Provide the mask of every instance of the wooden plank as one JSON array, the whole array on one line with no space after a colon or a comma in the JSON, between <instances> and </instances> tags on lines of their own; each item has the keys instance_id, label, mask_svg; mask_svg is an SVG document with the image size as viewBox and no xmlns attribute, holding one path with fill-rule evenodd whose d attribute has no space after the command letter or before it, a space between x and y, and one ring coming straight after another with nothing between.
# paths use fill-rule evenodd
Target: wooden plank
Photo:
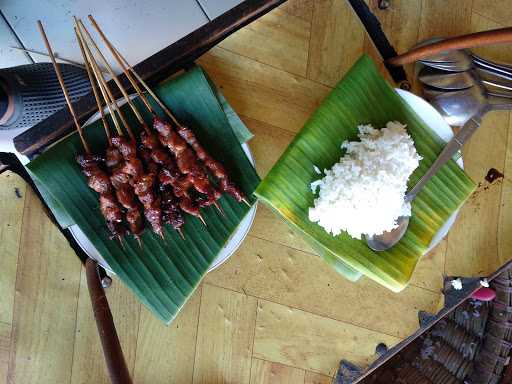
<instances>
[{"instance_id":1,"label":"wooden plank","mask_svg":"<svg viewBox=\"0 0 512 384\"><path fill-rule=\"evenodd\" d=\"M11 325L6 323L0 322L0 384L6 384L8 383L7 379L9 363L9 359L11 340L11 329L12 329Z\"/></svg>"},{"instance_id":2,"label":"wooden plank","mask_svg":"<svg viewBox=\"0 0 512 384\"><path fill-rule=\"evenodd\" d=\"M88 290L85 269L82 272L79 296L72 372L71 383L85 383L91 380L91 372L94 372L94 382L109 384L110 380L105 362ZM108 300L128 368L132 373L135 363L135 359L140 310L141 304L133 295L118 279L114 278L111 287L106 290Z\"/></svg>"},{"instance_id":3,"label":"wooden plank","mask_svg":"<svg viewBox=\"0 0 512 384\"><path fill-rule=\"evenodd\" d=\"M500 257L498 239L503 230L500 224L500 206L502 202L502 184L500 180L490 185L484 180L489 168L495 168L503 173L507 151L512 147L507 147L507 138L509 134L510 114L502 111L489 113L485 117L482 125L464 149L464 161L467 172L480 186L464 206L454 227L448 235L448 242L446 268L446 273L450 275L476 276L489 274L503 264L510 256ZM498 50L494 47L481 47L477 53L499 60L505 60L512 57L512 49L502 47ZM470 26L472 32L500 27L499 25L479 15L472 14Z\"/></svg>"},{"instance_id":4,"label":"wooden plank","mask_svg":"<svg viewBox=\"0 0 512 384\"><path fill-rule=\"evenodd\" d=\"M446 260L446 273L450 275L463 276L474 276L487 275L499 267L497 236L500 211L502 184L499 180L491 184L484 180L489 169L494 168L503 173L506 151L509 120L509 113L501 111L487 114L482 125L471 140L466 144L463 152L466 171L471 178L480 184L477 190L466 203L461 210L457 221L448 236L448 246Z\"/></svg>"},{"instance_id":5,"label":"wooden plank","mask_svg":"<svg viewBox=\"0 0 512 384\"><path fill-rule=\"evenodd\" d=\"M304 384L330 384L333 382L333 378L329 376L323 375L316 373L308 371L307 371L305 375L305 379Z\"/></svg>"},{"instance_id":6,"label":"wooden plank","mask_svg":"<svg viewBox=\"0 0 512 384\"><path fill-rule=\"evenodd\" d=\"M234 109L240 114L295 133L299 131L310 116L329 92L330 88L286 72L238 55L220 48L215 48L202 57L198 61L207 71L214 81L222 90Z\"/></svg>"},{"instance_id":7,"label":"wooden plank","mask_svg":"<svg viewBox=\"0 0 512 384\"><path fill-rule=\"evenodd\" d=\"M512 239L510 235L512 228L512 206L510 203L512 199L510 184L510 174L512 170L510 159L512 147L511 136L512 129L510 128L511 120L509 115L509 125L507 134L503 132L501 138L508 141L498 148L498 151L502 151L505 158L503 167L504 179L498 182L502 182L501 189L501 197L499 202L497 198L487 204L498 204L499 214L498 222L497 257L493 265L500 266L510 259L512 248ZM505 26L480 15L476 12L490 16L499 9L502 12L508 12L508 8L501 5L499 1L487 2L486 7L482 8L482 3L476 0L473 6L474 10L471 20L471 25L473 31L495 29ZM490 59L503 62L512 62L512 47L507 44L499 44L473 49L476 53ZM493 146L495 142L490 142L486 148L481 148L488 154L495 151ZM497 121L500 126L506 124L504 115L502 119ZM496 162L501 161L501 156L492 153L492 157L496 156ZM485 257L480 256L483 261ZM497 194L498 190L492 193ZM486 210L486 207L479 207ZM484 189L485 193L489 191ZM492 152L489 148L493 148ZM487 252L483 255L487 256Z\"/></svg>"},{"instance_id":8,"label":"wooden plank","mask_svg":"<svg viewBox=\"0 0 512 384\"><path fill-rule=\"evenodd\" d=\"M498 226L498 259L500 264L503 264L512 257L512 186L512 119L509 119L509 126L507 142L507 149L504 170L504 177L502 187L502 192L500 208L500 214Z\"/></svg>"},{"instance_id":9,"label":"wooden plank","mask_svg":"<svg viewBox=\"0 0 512 384\"><path fill-rule=\"evenodd\" d=\"M500 23L504 26L509 26L512 18L512 9L509 0L495 0L491 1L485 0L473 0L473 9L474 13L488 17L496 22Z\"/></svg>"},{"instance_id":10,"label":"wooden plank","mask_svg":"<svg viewBox=\"0 0 512 384\"><path fill-rule=\"evenodd\" d=\"M135 364L135 371L133 377L135 383L170 384L192 383L198 321L201 296L201 288L198 289L187 303L170 326L166 327L147 310L143 307L141 312L139 334L137 348L137 356ZM201 353L209 354L206 350Z\"/></svg>"},{"instance_id":11,"label":"wooden plank","mask_svg":"<svg viewBox=\"0 0 512 384\"><path fill-rule=\"evenodd\" d=\"M278 8L290 14L303 19L311 23L313 15L314 2L307 0L288 0Z\"/></svg>"},{"instance_id":12,"label":"wooden plank","mask_svg":"<svg viewBox=\"0 0 512 384\"><path fill-rule=\"evenodd\" d=\"M283 365L278 363L266 361L259 359L253 358L252 361L250 384L272 384L276 383L285 384L294 384L303 383L305 374L304 370Z\"/></svg>"},{"instance_id":13,"label":"wooden plank","mask_svg":"<svg viewBox=\"0 0 512 384\"><path fill-rule=\"evenodd\" d=\"M255 334L254 339L254 357L278 362L295 367L331 376L335 374L340 359L344 358L358 365L364 366L374 359L375 348L377 344L383 342L391 347L401 340L398 338L306 312L263 300L259 300Z\"/></svg>"},{"instance_id":14,"label":"wooden plank","mask_svg":"<svg viewBox=\"0 0 512 384\"><path fill-rule=\"evenodd\" d=\"M214 384L219 383L234 383L245 384L250 382L250 375L253 334L255 325L257 300L253 297L205 284L204 283L202 295L198 329L194 371L194 383Z\"/></svg>"},{"instance_id":15,"label":"wooden plank","mask_svg":"<svg viewBox=\"0 0 512 384\"><path fill-rule=\"evenodd\" d=\"M10 383L69 383L71 374L77 307L77 299L79 288L81 263L58 230L49 220L43 210L40 202L32 191L27 189L16 285L15 309L13 323L14 327L10 363Z\"/></svg>"},{"instance_id":16,"label":"wooden plank","mask_svg":"<svg viewBox=\"0 0 512 384\"><path fill-rule=\"evenodd\" d=\"M13 317L13 307L15 295L15 284L22 223L26 184L20 177L10 172L6 172L0 175L0 210L2 219L0 223L0 270L2 276L0 280L0 293L2 297L0 301L0 321L11 325Z\"/></svg>"},{"instance_id":17,"label":"wooden plank","mask_svg":"<svg viewBox=\"0 0 512 384\"><path fill-rule=\"evenodd\" d=\"M310 21L293 15L279 7L225 39L219 46L240 55L248 57L262 63L267 64L297 75L306 76L308 60L308 49L310 37ZM291 4L296 0L290 0Z\"/></svg>"},{"instance_id":18,"label":"wooden plank","mask_svg":"<svg viewBox=\"0 0 512 384\"><path fill-rule=\"evenodd\" d=\"M276 302L323 316L342 321L398 337L406 337L418 328L417 310L434 311L440 295L411 285L400 293L396 294L365 278L354 284L342 277L317 256L253 237L248 235L238 252L220 268L208 274L205 278L206 282L271 301Z\"/></svg>"},{"instance_id":19,"label":"wooden plank","mask_svg":"<svg viewBox=\"0 0 512 384\"><path fill-rule=\"evenodd\" d=\"M421 11L421 18L418 39L420 41L434 37L448 37L472 32L471 31L471 20L472 2L464 0L422 0Z\"/></svg>"},{"instance_id":20,"label":"wooden plank","mask_svg":"<svg viewBox=\"0 0 512 384\"><path fill-rule=\"evenodd\" d=\"M346 1L330 0L319 0L314 3L314 8L311 32L311 40L309 50L308 78L323 84L334 86L359 57L363 53L365 33L358 18Z\"/></svg>"},{"instance_id":21,"label":"wooden plank","mask_svg":"<svg viewBox=\"0 0 512 384\"><path fill-rule=\"evenodd\" d=\"M280 218L266 206L260 202L257 209L257 214L250 232L252 236L278 244L311 253L315 253L312 249L299 234L290 227L284 220Z\"/></svg>"}]
</instances>

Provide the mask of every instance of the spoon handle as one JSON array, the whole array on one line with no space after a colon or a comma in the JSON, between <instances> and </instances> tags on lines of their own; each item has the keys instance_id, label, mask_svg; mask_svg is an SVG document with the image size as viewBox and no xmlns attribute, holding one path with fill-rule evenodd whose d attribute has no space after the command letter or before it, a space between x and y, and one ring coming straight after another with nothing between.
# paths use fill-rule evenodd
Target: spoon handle
<instances>
[{"instance_id":1,"label":"spoon handle","mask_svg":"<svg viewBox=\"0 0 512 384\"><path fill-rule=\"evenodd\" d=\"M487 68L491 70L502 71L508 74L512 73L512 66L507 64L499 63L488 60L471 52L472 57L475 64L484 68Z\"/></svg>"},{"instance_id":2,"label":"spoon handle","mask_svg":"<svg viewBox=\"0 0 512 384\"><path fill-rule=\"evenodd\" d=\"M493 30L464 35L446 39L427 45L415 48L403 54L399 55L387 60L387 64L395 66L409 64L428 56L444 51L468 48L493 44L504 43L508 43L512 42L512 27Z\"/></svg>"},{"instance_id":3,"label":"spoon handle","mask_svg":"<svg viewBox=\"0 0 512 384\"><path fill-rule=\"evenodd\" d=\"M462 148L464 144L480 126L481 122L481 114L477 114L468 121L452 139L448 142L429 169L420 179L412 189L406 194L405 201L408 202L412 201L420 191L445 163L451 159L456 152Z\"/></svg>"},{"instance_id":4,"label":"spoon handle","mask_svg":"<svg viewBox=\"0 0 512 384\"><path fill-rule=\"evenodd\" d=\"M475 68L476 73L477 73L480 78L480 79L484 79L488 80L493 81L507 82L512 85L512 71L508 74L506 74L502 72L496 72L490 69L480 67L477 63L477 65Z\"/></svg>"}]
</instances>

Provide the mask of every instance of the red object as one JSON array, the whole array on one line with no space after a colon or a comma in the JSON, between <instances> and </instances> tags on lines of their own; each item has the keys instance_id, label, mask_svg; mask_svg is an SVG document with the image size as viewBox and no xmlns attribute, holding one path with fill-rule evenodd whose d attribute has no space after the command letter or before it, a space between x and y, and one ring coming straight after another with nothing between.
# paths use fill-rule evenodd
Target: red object
<instances>
[{"instance_id":1,"label":"red object","mask_svg":"<svg viewBox=\"0 0 512 384\"><path fill-rule=\"evenodd\" d=\"M478 300L483 301L491 301L496 297L496 293L493 289L485 287L482 287L473 293L471 297Z\"/></svg>"},{"instance_id":2,"label":"red object","mask_svg":"<svg viewBox=\"0 0 512 384\"><path fill-rule=\"evenodd\" d=\"M512 28L504 28L486 31L483 31L471 34L454 37L412 49L405 53L394 57L388 60L388 64L396 66L408 64L437 53L450 50L469 48L493 44L508 43L512 42Z\"/></svg>"}]
</instances>

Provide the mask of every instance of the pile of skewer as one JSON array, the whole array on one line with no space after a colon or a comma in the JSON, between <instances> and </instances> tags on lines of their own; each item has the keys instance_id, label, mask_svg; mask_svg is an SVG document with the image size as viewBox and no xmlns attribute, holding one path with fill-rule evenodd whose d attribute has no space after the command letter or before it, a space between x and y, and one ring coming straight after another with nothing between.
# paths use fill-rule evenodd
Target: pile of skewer
<instances>
[{"instance_id":1,"label":"pile of skewer","mask_svg":"<svg viewBox=\"0 0 512 384\"><path fill-rule=\"evenodd\" d=\"M182 228L187 214L197 217L206 226L200 209L213 205L222 213L218 200L223 192L227 193L239 202L249 204L242 191L230 179L224 167L206 151L190 128L178 121L171 111L157 96L107 38L93 17L89 15L89 20L133 87L145 107L153 117L151 128L145 121L142 115L118 79L111 66L82 21L75 18L74 29L100 114L108 145L105 154L93 153L85 138L83 130L74 111L57 62L40 20L39 28L55 70L84 149L84 153L76 155L76 159L87 179L88 186L99 194L100 209L112 238L120 240L129 232L139 241L147 221L154 232L164 238L163 225L168 223L183 237ZM96 58L101 61L131 109L142 129L140 135L136 136L105 78ZM148 93L164 111L166 118L159 117L148 101ZM114 134L105 116L103 105L107 108L115 128Z\"/></svg>"}]
</instances>

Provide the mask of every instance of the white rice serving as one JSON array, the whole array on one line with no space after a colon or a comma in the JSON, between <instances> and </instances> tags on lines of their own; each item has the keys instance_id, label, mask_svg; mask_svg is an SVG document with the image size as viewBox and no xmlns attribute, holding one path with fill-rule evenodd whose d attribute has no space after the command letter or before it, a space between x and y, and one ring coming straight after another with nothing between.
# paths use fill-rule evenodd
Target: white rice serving
<instances>
[{"instance_id":1,"label":"white rice serving","mask_svg":"<svg viewBox=\"0 0 512 384\"><path fill-rule=\"evenodd\" d=\"M396 227L396 221L399 216L411 216L411 204L404 204L404 199L407 188L407 182L411 174L418 166L421 159L416 150L413 141L406 131L406 126L398 122L388 122L385 127L379 130L369 125L358 126L360 141L343 142L341 147L346 150L345 155L330 169L324 171L325 175L321 180L314 181L311 186L314 193L319 190L318 196L309 210L309 220L317 223L334 236L345 230L352 237L359 239L364 235L379 235Z\"/></svg>"}]
</instances>

